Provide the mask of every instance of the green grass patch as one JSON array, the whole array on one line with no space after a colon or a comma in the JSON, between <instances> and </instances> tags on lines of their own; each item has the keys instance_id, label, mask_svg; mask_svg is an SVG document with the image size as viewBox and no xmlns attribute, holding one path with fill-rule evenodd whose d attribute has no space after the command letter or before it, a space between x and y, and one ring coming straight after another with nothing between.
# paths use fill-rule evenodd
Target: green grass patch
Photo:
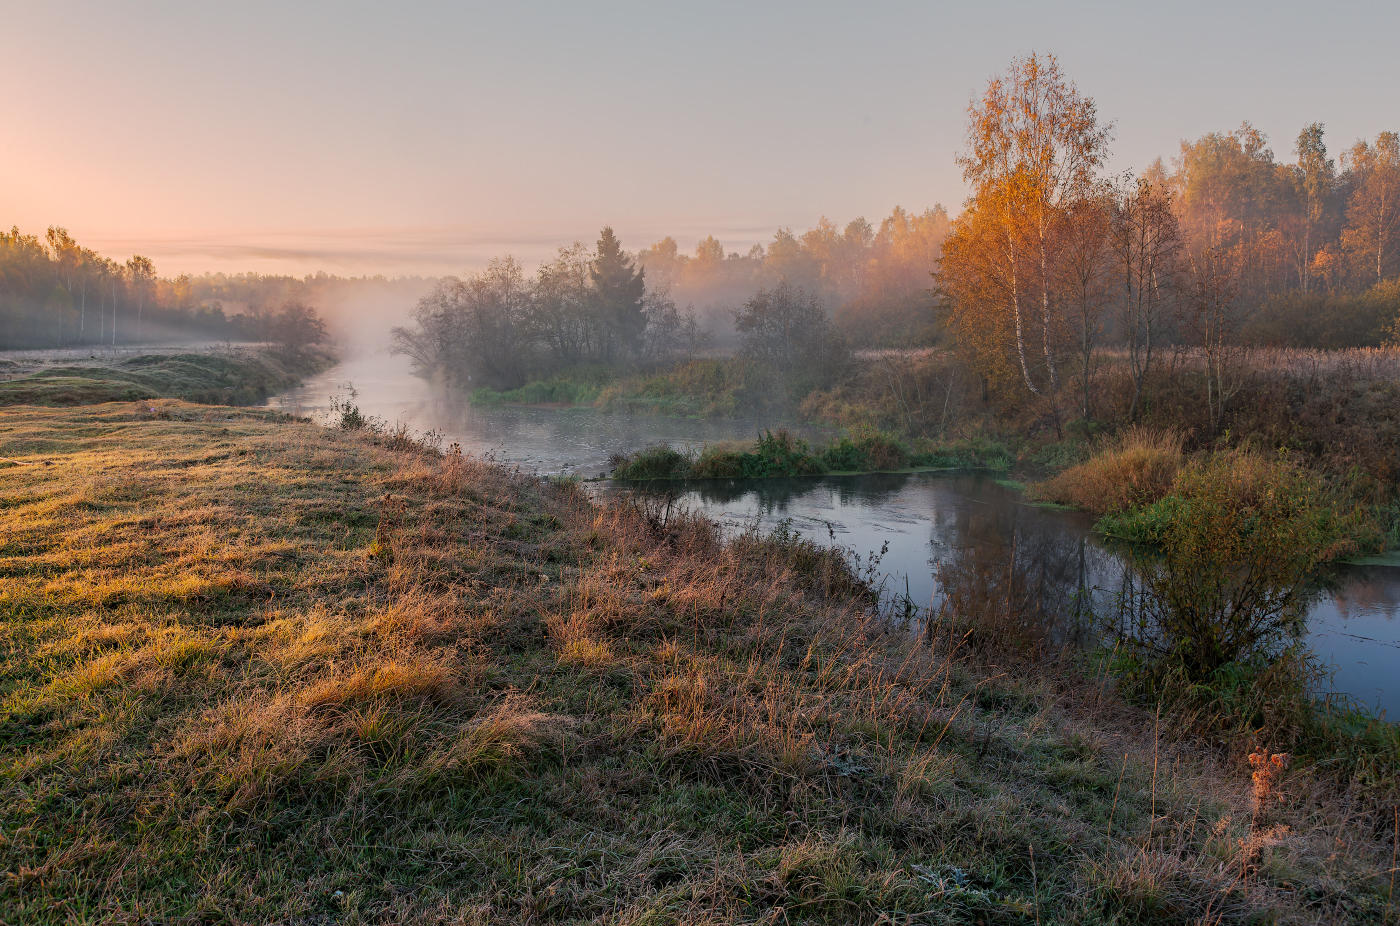
<instances>
[{"instance_id":1,"label":"green grass patch","mask_svg":"<svg viewBox=\"0 0 1400 926\"><path fill-rule=\"evenodd\" d=\"M599 399L603 386L557 379L546 381L532 382L513 390L499 391L484 387L473 390L470 397L471 404L479 406L518 405L542 405L591 406Z\"/></svg>"},{"instance_id":2,"label":"green grass patch","mask_svg":"<svg viewBox=\"0 0 1400 926\"><path fill-rule=\"evenodd\" d=\"M530 382L516 389L501 391L485 388L474 389L469 400L475 405L543 405L588 406L613 414L704 418L769 417L788 413L811 386L802 374L783 375L767 366L737 357L682 362L662 369L626 369L601 366L585 366L558 372L546 379Z\"/></svg>"},{"instance_id":3,"label":"green grass patch","mask_svg":"<svg viewBox=\"0 0 1400 926\"><path fill-rule=\"evenodd\" d=\"M613 460L613 478L625 481L756 478L940 469L981 469L1004 472L1012 466L1015 457L1002 445L992 442L965 440L939 444L923 440L907 442L891 434L866 429L841 437L815 450L806 441L781 430L765 432L758 441L737 445L728 443L706 446L697 454L684 454L664 444L653 445L630 455L620 455Z\"/></svg>"}]
</instances>

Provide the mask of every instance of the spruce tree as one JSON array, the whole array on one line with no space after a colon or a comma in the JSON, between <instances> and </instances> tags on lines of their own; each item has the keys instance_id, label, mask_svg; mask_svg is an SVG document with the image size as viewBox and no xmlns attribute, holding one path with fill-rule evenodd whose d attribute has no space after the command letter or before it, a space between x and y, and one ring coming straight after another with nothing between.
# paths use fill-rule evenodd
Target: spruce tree
<instances>
[{"instance_id":1,"label":"spruce tree","mask_svg":"<svg viewBox=\"0 0 1400 926\"><path fill-rule=\"evenodd\" d=\"M611 361L618 359L622 353L635 353L640 346L647 319L642 306L645 291L644 270L635 268L633 262L623 250L611 227L606 227L602 230L590 275L594 285L594 296L597 301L597 316L605 335L604 359Z\"/></svg>"}]
</instances>

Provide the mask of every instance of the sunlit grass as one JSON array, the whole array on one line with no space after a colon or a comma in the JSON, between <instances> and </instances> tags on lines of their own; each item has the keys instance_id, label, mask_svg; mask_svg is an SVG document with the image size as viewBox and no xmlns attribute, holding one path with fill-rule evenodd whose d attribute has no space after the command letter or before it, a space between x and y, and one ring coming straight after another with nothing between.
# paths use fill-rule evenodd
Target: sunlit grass
<instances>
[{"instance_id":1,"label":"sunlit grass","mask_svg":"<svg viewBox=\"0 0 1400 926\"><path fill-rule=\"evenodd\" d=\"M1121 512L1137 505L1148 505L1159 500L1169 492L1182 462L1182 435L1178 432L1131 426L1098 449L1091 458L1033 487L1031 493L1033 497L1080 508L1098 514Z\"/></svg>"},{"instance_id":2,"label":"sunlit grass","mask_svg":"<svg viewBox=\"0 0 1400 926\"><path fill-rule=\"evenodd\" d=\"M638 504L593 505L575 486L528 479L476 458L386 448L376 435L324 430L273 414L166 403L0 412L2 455L27 463L0 472L0 922L676 922L1099 922L1380 917L1389 849L1368 811L1300 778L1278 821L1291 835L1252 852L1248 772L1154 734L1152 719L1115 701L1112 688L990 648L973 653L952 630L913 635L877 616L837 559L799 538L746 535L724 544L712 524L687 514L660 522Z\"/></svg>"}]
</instances>

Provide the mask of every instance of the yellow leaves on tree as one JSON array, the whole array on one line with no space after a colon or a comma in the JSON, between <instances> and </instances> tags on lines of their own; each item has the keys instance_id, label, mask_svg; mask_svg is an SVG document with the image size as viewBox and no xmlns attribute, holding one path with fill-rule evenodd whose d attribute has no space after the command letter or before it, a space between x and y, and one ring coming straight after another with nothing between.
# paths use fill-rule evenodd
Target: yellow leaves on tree
<instances>
[{"instance_id":1,"label":"yellow leaves on tree","mask_svg":"<svg viewBox=\"0 0 1400 926\"><path fill-rule=\"evenodd\" d=\"M966 149L959 162L974 191L945 245L941 283L950 300L949 313L956 340L976 369L988 379L1005 379L1008 368L1018 372L1026 388L1034 395L1051 395L1060 391L1059 367L1066 326L1054 292L1058 246L1057 227L1076 204L1099 194L1097 173L1104 163L1112 127L1099 124L1095 104L1066 79L1054 55L1031 55L1014 61L1006 75L992 78L983 96L969 105Z\"/></svg>"}]
</instances>

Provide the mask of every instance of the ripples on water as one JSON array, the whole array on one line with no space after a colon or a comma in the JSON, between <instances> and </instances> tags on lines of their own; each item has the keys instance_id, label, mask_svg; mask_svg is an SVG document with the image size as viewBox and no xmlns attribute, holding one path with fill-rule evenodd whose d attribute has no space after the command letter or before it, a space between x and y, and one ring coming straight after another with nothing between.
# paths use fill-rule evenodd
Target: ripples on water
<instances>
[{"instance_id":1,"label":"ripples on water","mask_svg":"<svg viewBox=\"0 0 1400 926\"><path fill-rule=\"evenodd\" d=\"M1128 575L1122 558L1099 543L1087 516L1028 505L1020 492L984 475L875 474L862 476L692 483L683 487L682 502L704 510L732 532L753 524L769 529L787 520L795 530L824 544L834 540L864 556L890 542L880 567L888 574L887 587L926 606L940 603L935 570L961 552L979 546L992 550L1016 545L1018 560L1031 560L1038 592L1061 611L1091 600L1097 613L1111 614L1131 597L1122 594ZM351 397L365 414L408 423L418 431L435 431L473 453L490 452L529 471L597 477L613 452L627 453L661 440L682 449L696 449L711 441L753 438L762 428L784 426L817 443L830 432L776 421L718 421L610 416L585 409L477 409L411 375L403 359L374 356L347 361L267 403L317 418L329 411L331 396ZM1386 565L1337 568L1335 588L1320 595L1308 614L1308 640L1316 652L1336 667L1336 688L1394 717L1400 709L1400 569ZM620 487L603 485L601 491L619 491Z\"/></svg>"}]
</instances>

